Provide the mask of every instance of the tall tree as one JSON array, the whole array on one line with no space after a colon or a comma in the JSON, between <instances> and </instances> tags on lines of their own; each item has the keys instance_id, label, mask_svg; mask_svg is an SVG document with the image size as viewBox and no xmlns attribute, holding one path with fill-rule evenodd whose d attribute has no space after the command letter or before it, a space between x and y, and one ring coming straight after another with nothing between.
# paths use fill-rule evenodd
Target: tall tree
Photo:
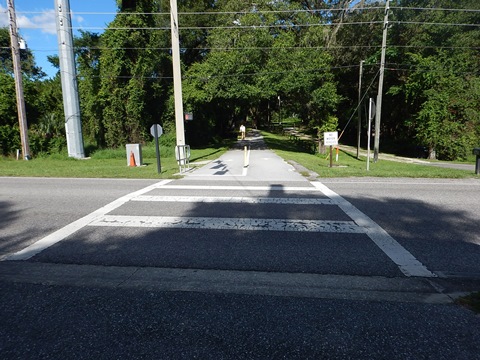
<instances>
[{"instance_id":1,"label":"tall tree","mask_svg":"<svg viewBox=\"0 0 480 360\"><path fill-rule=\"evenodd\" d=\"M102 37L102 52L100 58L100 76L102 81L99 94L103 111L102 118L106 144L115 147L132 142L143 142L148 131L148 126L154 119L154 114L151 110L158 101L159 92L158 90L159 82L165 71L163 65L168 53L156 51L163 33L159 35L154 30L156 26L156 17L152 15L158 8L158 1L137 0L135 11L119 12Z\"/></svg>"},{"instance_id":2,"label":"tall tree","mask_svg":"<svg viewBox=\"0 0 480 360\"><path fill-rule=\"evenodd\" d=\"M279 96L283 115L300 114L305 122L314 119L318 122L325 120L327 113L334 113L338 100L334 83L330 73L330 58L324 51L310 48L318 45L313 36L308 37L307 25L319 21L310 14L299 11L299 6L285 1L257 1L253 4L224 0L217 2L220 22L218 28L211 31L208 38L210 51L204 61L196 64L188 70L185 85L186 100L201 108L222 108L222 114L216 118L217 129L230 130L235 123L244 121L247 115L252 116L257 124L268 119L267 108L277 109Z\"/></svg>"},{"instance_id":3,"label":"tall tree","mask_svg":"<svg viewBox=\"0 0 480 360\"><path fill-rule=\"evenodd\" d=\"M403 97L410 111L405 117L404 123L419 143L428 147L430 158L453 159L464 159L480 136L480 123L479 112L480 100L479 87L480 59L478 55L478 47L480 43L480 29L474 25L480 23L480 12L471 10L480 10L480 6L477 1L468 1L458 2L449 0L427 1L416 0L411 2L398 1L398 6L405 5L405 9L397 12L396 18L399 22L395 26L394 41L401 46L394 61L397 65L399 78L397 84L389 91L398 98Z\"/></svg>"},{"instance_id":4,"label":"tall tree","mask_svg":"<svg viewBox=\"0 0 480 360\"><path fill-rule=\"evenodd\" d=\"M9 30L6 26L0 29L0 71L9 74L13 74L13 68L12 55L11 51ZM47 75L37 66L36 66L33 54L30 49L26 48L21 50L20 53L21 64L23 75L32 80L39 79Z\"/></svg>"},{"instance_id":5,"label":"tall tree","mask_svg":"<svg viewBox=\"0 0 480 360\"><path fill-rule=\"evenodd\" d=\"M79 37L75 37L74 41L76 52L79 94L80 94L80 102L82 114L82 124L83 134L91 141L95 141L97 146L105 146L105 132L104 123L102 120L102 108L98 96L101 86L100 70L101 38L98 34L82 31Z\"/></svg>"}]
</instances>

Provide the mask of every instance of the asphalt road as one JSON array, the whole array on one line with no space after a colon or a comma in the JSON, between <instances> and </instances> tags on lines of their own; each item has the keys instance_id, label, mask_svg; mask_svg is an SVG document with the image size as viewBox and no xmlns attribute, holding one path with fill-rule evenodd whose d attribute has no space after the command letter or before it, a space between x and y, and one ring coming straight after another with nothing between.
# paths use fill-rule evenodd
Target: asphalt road
<instances>
[{"instance_id":1,"label":"asphalt road","mask_svg":"<svg viewBox=\"0 0 480 360\"><path fill-rule=\"evenodd\" d=\"M42 358L261 359L480 359L480 318L451 301L460 292L480 289L480 230L478 222L480 181L476 180L350 179L306 180L270 152L253 148L250 153L235 151L180 180L168 181L0 178L0 229L0 350L4 359Z\"/></svg>"}]
</instances>

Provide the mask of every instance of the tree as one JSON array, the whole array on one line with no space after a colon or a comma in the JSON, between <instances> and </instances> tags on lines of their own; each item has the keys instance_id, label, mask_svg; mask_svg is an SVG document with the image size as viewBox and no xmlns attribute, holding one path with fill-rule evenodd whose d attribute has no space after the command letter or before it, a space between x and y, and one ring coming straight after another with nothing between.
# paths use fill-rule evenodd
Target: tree
<instances>
[{"instance_id":1,"label":"tree","mask_svg":"<svg viewBox=\"0 0 480 360\"><path fill-rule=\"evenodd\" d=\"M407 99L411 101L420 102L419 111L413 118L410 124L415 128L417 139L423 144L428 145L430 158L438 157L445 160L465 159L475 144L480 135L479 129L480 125L480 110L478 106L480 102L480 77L471 71L472 61L470 57L459 56L452 58L450 54L439 54L425 58L419 55L412 55L412 59L418 66L417 70L410 76L406 83ZM428 69L427 73L424 69Z\"/></svg>"},{"instance_id":2,"label":"tree","mask_svg":"<svg viewBox=\"0 0 480 360\"><path fill-rule=\"evenodd\" d=\"M405 117L404 123L420 144L428 146L430 158L455 159L465 159L480 136L479 129L480 124L479 111L480 98L478 88L480 65L477 48L480 41L480 31L475 27L467 24L478 24L480 20L479 12L461 11L461 9L480 9L477 1L465 1L461 3L449 0L435 1L417 1L407 3L411 7L422 7L426 10L408 10L397 13L398 20L403 22L396 28L395 41L406 46L398 52L397 63L404 64L412 64L400 71L398 84L392 87L390 92L398 96L403 94L405 103L409 109L409 113ZM442 9L459 9L455 11L449 10L430 10L426 8L434 5ZM406 22L413 22L418 25L411 25ZM419 26L423 22L428 24ZM404 3L400 0L399 5Z\"/></svg>"},{"instance_id":3,"label":"tree","mask_svg":"<svg viewBox=\"0 0 480 360\"><path fill-rule=\"evenodd\" d=\"M105 146L105 132L104 123L102 120L102 108L98 96L102 83L100 75L101 38L100 35L90 32L80 31L80 36L74 38L76 53L79 92L82 115L82 127L84 136L90 141L95 142L97 146Z\"/></svg>"},{"instance_id":4,"label":"tree","mask_svg":"<svg viewBox=\"0 0 480 360\"><path fill-rule=\"evenodd\" d=\"M306 124L312 122L311 126L317 126L335 111L339 99L335 90L335 84L330 72L330 57L323 51L314 48L321 40L314 38L304 25L318 23L318 19L310 14L298 11L300 6L284 1L256 1L254 5L225 0L218 2L219 22L220 26L210 32L208 39L210 50L203 62L194 64L187 72L184 89L186 96L186 101L205 112L207 108L222 108L221 117L216 117L217 128L226 131L233 128L236 123L245 121L247 116L251 116L256 124L260 124L266 120L270 103L275 110L278 95L283 103L282 110L287 116L294 113L299 114Z\"/></svg>"},{"instance_id":5,"label":"tree","mask_svg":"<svg viewBox=\"0 0 480 360\"><path fill-rule=\"evenodd\" d=\"M151 110L158 106L159 87L158 83L164 72L163 60L168 54L154 51L158 46L159 35L153 31L157 22L154 16L150 15L158 6L157 1L137 0L136 5L136 11L125 13L119 13L101 38L102 50L99 60L101 83L99 94L102 108L102 126L105 130L105 141L108 146L117 147L129 143L143 142L147 135L148 127L154 120L154 112Z\"/></svg>"},{"instance_id":6,"label":"tree","mask_svg":"<svg viewBox=\"0 0 480 360\"><path fill-rule=\"evenodd\" d=\"M0 143L3 145L1 150L4 155L10 154L19 148L18 121L16 101L16 94L11 47L10 44L10 37L8 28L0 28L0 87L2 90L0 93ZM37 123L41 114L43 107L37 102L39 91L38 86L41 80L45 75L40 68L36 66L32 52L28 48L20 51L21 64L24 89L24 96L28 121L31 126ZM35 152L35 148L31 146L31 152Z\"/></svg>"},{"instance_id":7,"label":"tree","mask_svg":"<svg viewBox=\"0 0 480 360\"><path fill-rule=\"evenodd\" d=\"M0 73L4 73L8 74L13 75L13 64L11 48L10 43L10 36L8 27L0 28ZM22 71L23 75L29 79L33 80L42 78L46 76L46 74L40 68L36 66L33 54L29 48L20 51L20 55Z\"/></svg>"}]
</instances>

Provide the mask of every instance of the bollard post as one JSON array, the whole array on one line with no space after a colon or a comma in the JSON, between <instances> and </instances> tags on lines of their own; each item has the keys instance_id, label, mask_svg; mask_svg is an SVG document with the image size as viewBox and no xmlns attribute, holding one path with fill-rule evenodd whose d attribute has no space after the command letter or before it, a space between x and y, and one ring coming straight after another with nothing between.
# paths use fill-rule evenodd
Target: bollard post
<instances>
[{"instance_id":1,"label":"bollard post","mask_svg":"<svg viewBox=\"0 0 480 360\"><path fill-rule=\"evenodd\" d=\"M334 146L330 145L330 168L334 167L333 166L333 147Z\"/></svg>"},{"instance_id":2,"label":"bollard post","mask_svg":"<svg viewBox=\"0 0 480 360\"><path fill-rule=\"evenodd\" d=\"M480 148L474 148L473 150L473 154L476 155L476 162L475 171L476 175L480 175Z\"/></svg>"}]
</instances>

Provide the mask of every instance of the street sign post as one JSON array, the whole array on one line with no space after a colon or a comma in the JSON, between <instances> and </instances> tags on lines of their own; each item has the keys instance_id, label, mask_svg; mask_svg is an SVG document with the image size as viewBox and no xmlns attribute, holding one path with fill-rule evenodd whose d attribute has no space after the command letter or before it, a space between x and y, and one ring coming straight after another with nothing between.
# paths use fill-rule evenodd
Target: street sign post
<instances>
[{"instance_id":1,"label":"street sign post","mask_svg":"<svg viewBox=\"0 0 480 360\"><path fill-rule=\"evenodd\" d=\"M334 132L324 132L324 145L326 146L330 146L330 167L333 167L333 146L339 145L338 144L338 132L336 131Z\"/></svg>"},{"instance_id":2,"label":"street sign post","mask_svg":"<svg viewBox=\"0 0 480 360\"><path fill-rule=\"evenodd\" d=\"M160 150L159 145L159 137L163 134L163 130L161 126L159 124L155 124L150 128L150 132L153 137L154 137L155 141L156 152L157 164L157 171L159 175L161 172Z\"/></svg>"}]
</instances>

